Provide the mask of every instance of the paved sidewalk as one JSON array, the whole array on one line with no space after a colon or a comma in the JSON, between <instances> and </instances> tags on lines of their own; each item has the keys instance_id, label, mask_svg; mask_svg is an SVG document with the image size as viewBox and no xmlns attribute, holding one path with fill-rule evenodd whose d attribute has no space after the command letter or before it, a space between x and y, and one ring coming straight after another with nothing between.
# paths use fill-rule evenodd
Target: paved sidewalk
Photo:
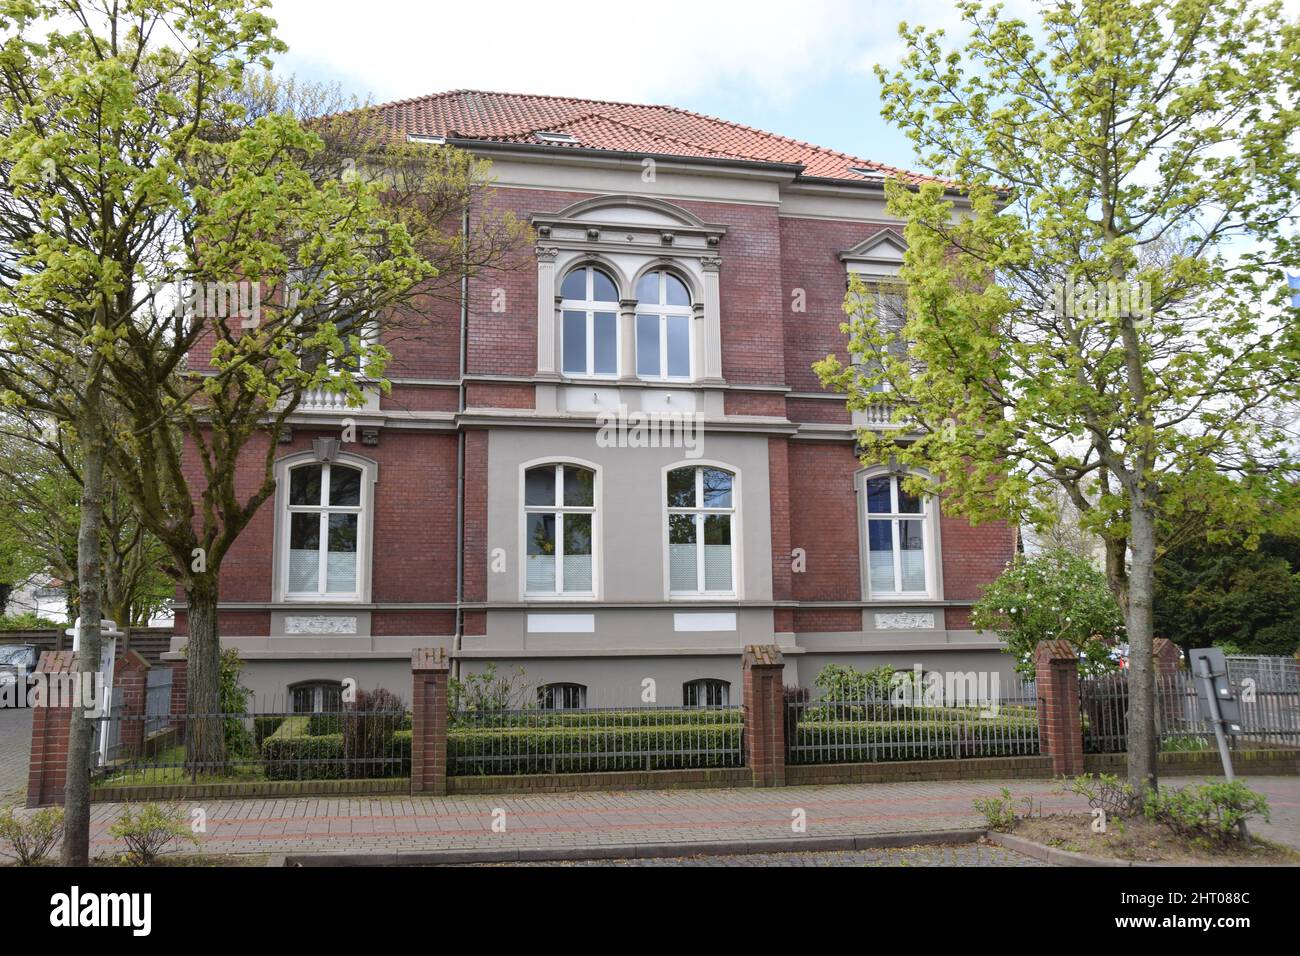
<instances>
[{"instance_id":1,"label":"paved sidewalk","mask_svg":"<svg viewBox=\"0 0 1300 956\"><path fill-rule=\"evenodd\" d=\"M802 810L808 837L840 837L981 827L983 818L971 807L974 798L994 795L1005 785L1017 800L1029 796L1047 812L1087 811L1082 798L1060 794L1052 781L1022 780L901 783L755 789L650 791L431 798L312 798L202 801L183 805L207 814L201 850L214 853L394 853L452 849L501 849L766 840L796 837L793 825ZM1300 848L1300 777L1255 777L1247 782L1268 796L1273 812L1273 824L1254 827L1259 835ZM120 804L95 805L92 817L92 851L103 855L119 848L106 830L122 809ZM1195 778L1169 778L1173 785L1193 783Z\"/></svg>"},{"instance_id":2,"label":"paved sidewalk","mask_svg":"<svg viewBox=\"0 0 1300 956\"><path fill-rule=\"evenodd\" d=\"M28 774L31 733L32 708L0 708L0 807L21 802L25 797Z\"/></svg>"}]
</instances>

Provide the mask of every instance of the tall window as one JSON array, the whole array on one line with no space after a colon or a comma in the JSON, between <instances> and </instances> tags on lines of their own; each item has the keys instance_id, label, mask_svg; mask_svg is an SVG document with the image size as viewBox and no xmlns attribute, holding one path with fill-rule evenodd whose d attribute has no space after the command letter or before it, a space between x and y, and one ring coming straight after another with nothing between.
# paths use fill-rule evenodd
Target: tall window
<instances>
[{"instance_id":1,"label":"tall window","mask_svg":"<svg viewBox=\"0 0 1300 956\"><path fill-rule=\"evenodd\" d=\"M894 337L883 350L892 358L906 358L909 346L902 335L906 321L906 298L904 288L896 281L882 280L870 284L867 289L879 329ZM872 351L855 356L855 361L875 372L881 367L878 354ZM880 380L867 389L873 392L884 392L889 390L889 384Z\"/></svg>"},{"instance_id":2,"label":"tall window","mask_svg":"<svg viewBox=\"0 0 1300 956\"><path fill-rule=\"evenodd\" d=\"M599 376L616 376L618 372L618 293L616 284L608 274L597 268L585 265L568 273L561 285L562 337L563 373L570 375Z\"/></svg>"},{"instance_id":3,"label":"tall window","mask_svg":"<svg viewBox=\"0 0 1300 956\"><path fill-rule=\"evenodd\" d=\"M729 683L718 679L701 679L684 683L683 688L683 701L685 706L692 707L718 707L727 706L729 702Z\"/></svg>"},{"instance_id":4,"label":"tall window","mask_svg":"<svg viewBox=\"0 0 1300 956\"><path fill-rule=\"evenodd\" d=\"M705 466L674 469L667 474L668 535L670 594L734 594L734 566L732 540L735 511L733 473L718 468Z\"/></svg>"},{"instance_id":5,"label":"tall window","mask_svg":"<svg viewBox=\"0 0 1300 956\"><path fill-rule=\"evenodd\" d=\"M574 465L557 464L528 468L525 478L526 592L533 594L592 594L594 590L593 575L593 525L595 517L595 475L591 470Z\"/></svg>"},{"instance_id":6,"label":"tall window","mask_svg":"<svg viewBox=\"0 0 1300 956\"><path fill-rule=\"evenodd\" d=\"M289 473L287 591L290 597L358 598L360 591L359 544L362 532L362 470L338 463L311 463L293 468Z\"/></svg>"},{"instance_id":7,"label":"tall window","mask_svg":"<svg viewBox=\"0 0 1300 956\"><path fill-rule=\"evenodd\" d=\"M692 375L691 325L693 312L687 287L672 274L664 271L655 271L644 275L638 283L636 329L637 375L642 378L657 379L690 379Z\"/></svg>"},{"instance_id":8,"label":"tall window","mask_svg":"<svg viewBox=\"0 0 1300 956\"><path fill-rule=\"evenodd\" d=\"M872 596L895 594L927 594L931 586L928 554L931 520L924 500L903 490L904 476L880 475L866 479L865 486L869 586Z\"/></svg>"},{"instance_id":9,"label":"tall window","mask_svg":"<svg viewBox=\"0 0 1300 956\"><path fill-rule=\"evenodd\" d=\"M539 708L545 710L572 710L584 708L586 704L587 688L583 685L571 683L553 683L538 687L537 691Z\"/></svg>"}]
</instances>

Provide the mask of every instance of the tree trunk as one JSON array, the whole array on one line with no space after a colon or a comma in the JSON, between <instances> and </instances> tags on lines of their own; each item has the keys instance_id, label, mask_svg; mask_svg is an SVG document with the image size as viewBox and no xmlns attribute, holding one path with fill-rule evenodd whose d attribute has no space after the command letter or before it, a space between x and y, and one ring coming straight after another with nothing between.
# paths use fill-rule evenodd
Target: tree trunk
<instances>
[{"instance_id":1,"label":"tree trunk","mask_svg":"<svg viewBox=\"0 0 1300 956\"><path fill-rule=\"evenodd\" d=\"M100 626L101 610L101 534L106 450L99 414L101 388L97 373L92 371L87 385L81 420L77 423L82 461L82 490L78 539L78 562L79 606L82 622L79 638L76 678L84 689L100 668L101 644ZM87 715L85 703L74 699L69 733L64 801L65 824L61 858L63 866L86 866L89 861L90 765L95 724ZM111 695L111 686L102 691Z\"/></svg>"},{"instance_id":2,"label":"tree trunk","mask_svg":"<svg viewBox=\"0 0 1300 956\"><path fill-rule=\"evenodd\" d=\"M11 584L7 583L0 583L0 616L4 615L13 589Z\"/></svg>"},{"instance_id":3,"label":"tree trunk","mask_svg":"<svg viewBox=\"0 0 1300 956\"><path fill-rule=\"evenodd\" d=\"M215 571L208 571L184 581L189 637L187 655L187 677L188 711L192 716L187 731L187 754L189 762L201 769L213 769L226 761L223 721L218 717L206 717L220 713L220 650L217 614L218 589L215 584Z\"/></svg>"},{"instance_id":4,"label":"tree trunk","mask_svg":"<svg viewBox=\"0 0 1300 956\"><path fill-rule=\"evenodd\" d=\"M1129 663L1128 686L1129 694L1127 772L1128 781L1140 793L1156 789L1158 749L1155 720L1156 688L1153 648L1153 622L1152 611L1156 546L1154 517L1140 490L1132 497L1130 546L1132 553L1132 564L1128 580L1128 600L1126 619L1129 644Z\"/></svg>"}]
</instances>

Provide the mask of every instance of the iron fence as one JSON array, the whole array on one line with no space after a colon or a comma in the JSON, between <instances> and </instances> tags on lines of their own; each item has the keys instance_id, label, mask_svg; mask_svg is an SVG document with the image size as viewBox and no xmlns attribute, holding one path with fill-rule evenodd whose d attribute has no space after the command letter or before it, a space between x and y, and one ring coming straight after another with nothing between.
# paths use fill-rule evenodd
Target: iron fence
<instances>
[{"instance_id":1,"label":"iron fence","mask_svg":"<svg viewBox=\"0 0 1300 956\"><path fill-rule=\"evenodd\" d=\"M451 776L506 775L736 767L743 766L742 734L743 724L742 708L734 706L585 707L564 709L532 708L452 711L448 732L448 769Z\"/></svg>"},{"instance_id":2,"label":"iron fence","mask_svg":"<svg viewBox=\"0 0 1300 956\"><path fill-rule=\"evenodd\" d=\"M861 694L850 699L830 697L806 699L798 693L788 695L785 708L786 760L792 764L817 764L905 760L1034 755L1039 752L1037 701L1034 682L1017 681L1004 691L981 699L943 691L912 696L895 693Z\"/></svg>"},{"instance_id":3,"label":"iron fence","mask_svg":"<svg viewBox=\"0 0 1300 956\"><path fill-rule=\"evenodd\" d=\"M168 668L154 668L148 671L145 707L145 734L151 735L167 728L170 724L170 717L173 670Z\"/></svg>"},{"instance_id":4,"label":"iron fence","mask_svg":"<svg viewBox=\"0 0 1300 956\"><path fill-rule=\"evenodd\" d=\"M1300 689L1286 690L1286 674L1279 669L1275 674L1268 668L1243 671L1229 662L1229 677L1237 692L1241 711L1241 732L1230 739L1235 746L1238 739L1271 745L1300 746ZM1215 746L1213 727L1202 716L1197 698L1196 679L1188 673L1180 671L1172 674L1156 674L1155 720L1161 750L1166 752L1210 749ZM1082 679L1080 683L1080 704L1085 752L1115 753L1126 751L1128 737L1129 681L1126 672L1100 677ZM1247 680L1257 681L1254 687L1245 684Z\"/></svg>"},{"instance_id":5,"label":"iron fence","mask_svg":"<svg viewBox=\"0 0 1300 956\"><path fill-rule=\"evenodd\" d=\"M210 784L285 781L400 778L410 776L411 748L411 719L405 709L365 710L344 706L338 709L316 712L207 713L169 717L160 725L159 714L123 714L118 706L108 717L100 718L101 730L109 739L108 759L96 766L96 787L163 786L173 784Z\"/></svg>"}]
</instances>

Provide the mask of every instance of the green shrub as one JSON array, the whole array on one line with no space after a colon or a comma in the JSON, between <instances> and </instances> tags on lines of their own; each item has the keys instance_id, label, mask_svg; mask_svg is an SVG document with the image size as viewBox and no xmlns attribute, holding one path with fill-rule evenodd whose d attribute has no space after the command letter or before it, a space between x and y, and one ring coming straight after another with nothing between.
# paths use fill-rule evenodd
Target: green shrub
<instances>
[{"instance_id":1,"label":"green shrub","mask_svg":"<svg viewBox=\"0 0 1300 956\"><path fill-rule=\"evenodd\" d=\"M254 746L259 753L263 743L266 739L277 731L286 718L281 715L271 715L267 716L257 716L253 718Z\"/></svg>"},{"instance_id":2,"label":"green shrub","mask_svg":"<svg viewBox=\"0 0 1300 956\"><path fill-rule=\"evenodd\" d=\"M801 720L789 733L789 744L794 749L793 762L839 763L963 757L987 755L988 744L996 743L1002 755L1029 755L1037 750L1037 719L1016 714L985 718L966 712L961 720L847 720L825 719Z\"/></svg>"},{"instance_id":3,"label":"green shrub","mask_svg":"<svg viewBox=\"0 0 1300 956\"><path fill-rule=\"evenodd\" d=\"M1141 800L1133 786L1111 774L1099 774L1095 777L1086 774L1077 776L1063 787L1068 792L1085 797L1091 809L1103 809L1108 816L1126 817L1133 815L1141 808Z\"/></svg>"},{"instance_id":4,"label":"green shrub","mask_svg":"<svg viewBox=\"0 0 1300 956\"><path fill-rule=\"evenodd\" d=\"M404 704L399 696L381 688L368 692L359 690L355 700L344 708L342 733L347 775L353 778L384 777L395 775L396 770L393 763L395 734L401 729L405 719Z\"/></svg>"},{"instance_id":5,"label":"green shrub","mask_svg":"<svg viewBox=\"0 0 1300 956\"><path fill-rule=\"evenodd\" d=\"M30 611L15 615L0 616L0 631L20 631L62 629L70 626L65 623L61 624L46 618L40 617Z\"/></svg>"},{"instance_id":6,"label":"green shrub","mask_svg":"<svg viewBox=\"0 0 1300 956\"><path fill-rule=\"evenodd\" d=\"M263 741L261 749L265 775L268 780L293 780L342 779L344 775L343 734L310 735L308 731L311 721L309 716L286 718L278 729Z\"/></svg>"},{"instance_id":7,"label":"green shrub","mask_svg":"<svg viewBox=\"0 0 1300 956\"><path fill-rule=\"evenodd\" d=\"M110 834L127 844L127 859L135 865L150 865L167 845L178 839L186 839L197 844L198 838L190 829L182 812L175 804L163 807L153 803L146 803L137 811L128 806L123 809L122 815L110 828Z\"/></svg>"},{"instance_id":8,"label":"green shrub","mask_svg":"<svg viewBox=\"0 0 1300 956\"><path fill-rule=\"evenodd\" d=\"M52 807L40 810L25 820L15 816L13 808L9 807L0 812L0 840L7 844L20 866L31 866L43 860L62 836L63 830L64 812L62 808Z\"/></svg>"},{"instance_id":9,"label":"green shrub","mask_svg":"<svg viewBox=\"0 0 1300 956\"><path fill-rule=\"evenodd\" d=\"M559 773L733 766L738 764L742 725L735 720L709 722L690 720L676 724L660 723L637 727L606 724L595 726L491 727L450 729L448 740L449 763L457 773L500 774Z\"/></svg>"},{"instance_id":10,"label":"green shrub","mask_svg":"<svg viewBox=\"0 0 1300 956\"><path fill-rule=\"evenodd\" d=\"M1154 791L1147 795L1144 808L1147 818L1162 823L1178 834L1196 841L1224 845L1239 838L1239 823L1257 815L1269 820L1268 804L1264 796L1251 790L1241 781L1213 783L1173 790Z\"/></svg>"},{"instance_id":11,"label":"green shrub","mask_svg":"<svg viewBox=\"0 0 1300 956\"><path fill-rule=\"evenodd\" d=\"M886 665L864 671L851 666L831 663L823 667L814 680L814 685L821 689L824 698L837 701L858 701L878 699L888 700L894 688L896 679L893 667Z\"/></svg>"},{"instance_id":12,"label":"green shrub","mask_svg":"<svg viewBox=\"0 0 1300 956\"><path fill-rule=\"evenodd\" d=\"M1002 832L1010 832L1014 827L1017 819L1011 794L1008 788L1001 788L999 797L992 797L973 800L973 807L984 815L987 829Z\"/></svg>"}]
</instances>

